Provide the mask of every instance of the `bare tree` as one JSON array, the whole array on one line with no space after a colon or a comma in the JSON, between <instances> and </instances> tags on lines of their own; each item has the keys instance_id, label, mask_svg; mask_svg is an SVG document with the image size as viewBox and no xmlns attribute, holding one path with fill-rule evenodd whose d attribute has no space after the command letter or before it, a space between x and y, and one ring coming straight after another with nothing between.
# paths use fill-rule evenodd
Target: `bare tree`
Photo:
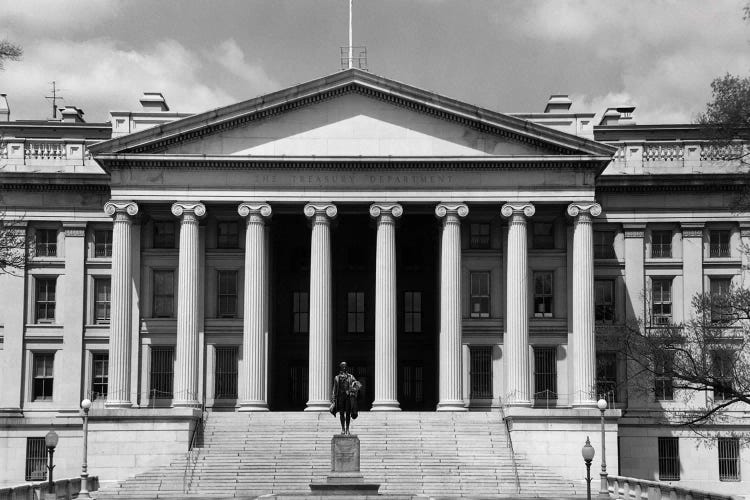
<instances>
[{"instance_id":1,"label":"bare tree","mask_svg":"<svg viewBox=\"0 0 750 500\"><path fill-rule=\"evenodd\" d=\"M696 429L719 422L726 418L730 409L741 409L736 404L750 404L750 289L733 288L723 292L699 294L692 300L693 316L683 323L648 322L621 328L618 333L620 347L627 360L630 372L628 376L629 387L652 401L675 398L684 400L685 406L678 411L665 412L665 418L670 424L690 427Z\"/></svg>"}]
</instances>

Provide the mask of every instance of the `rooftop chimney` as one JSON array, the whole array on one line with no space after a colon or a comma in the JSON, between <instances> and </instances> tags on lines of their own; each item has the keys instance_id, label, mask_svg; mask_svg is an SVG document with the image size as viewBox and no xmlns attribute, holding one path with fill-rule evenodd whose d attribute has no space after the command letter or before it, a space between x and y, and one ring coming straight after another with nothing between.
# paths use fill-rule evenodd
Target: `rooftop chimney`
<instances>
[{"instance_id":1,"label":"rooftop chimney","mask_svg":"<svg viewBox=\"0 0 750 500\"><path fill-rule=\"evenodd\" d=\"M565 94L552 94L548 100L543 113L561 113L568 112L572 105L572 100Z\"/></svg>"},{"instance_id":2,"label":"rooftop chimney","mask_svg":"<svg viewBox=\"0 0 750 500\"><path fill-rule=\"evenodd\" d=\"M635 125L632 115L635 109L635 106L620 106L616 107L611 107L606 109L601 121L601 125L616 125L620 126L625 125Z\"/></svg>"},{"instance_id":3,"label":"rooftop chimney","mask_svg":"<svg viewBox=\"0 0 750 500\"><path fill-rule=\"evenodd\" d=\"M9 119L10 115L10 111L6 96L6 93L0 93L0 122L6 122L10 121Z\"/></svg>"},{"instance_id":4,"label":"rooftop chimney","mask_svg":"<svg viewBox=\"0 0 750 500\"><path fill-rule=\"evenodd\" d=\"M144 110L148 112L164 112L169 111L169 107L166 102L165 98L163 96L160 92L144 92L143 96L141 97L140 102Z\"/></svg>"},{"instance_id":5,"label":"rooftop chimney","mask_svg":"<svg viewBox=\"0 0 750 500\"><path fill-rule=\"evenodd\" d=\"M79 108L75 106L65 106L65 108L60 111L62 118L62 123L84 123L85 121L83 117L84 112Z\"/></svg>"}]
</instances>

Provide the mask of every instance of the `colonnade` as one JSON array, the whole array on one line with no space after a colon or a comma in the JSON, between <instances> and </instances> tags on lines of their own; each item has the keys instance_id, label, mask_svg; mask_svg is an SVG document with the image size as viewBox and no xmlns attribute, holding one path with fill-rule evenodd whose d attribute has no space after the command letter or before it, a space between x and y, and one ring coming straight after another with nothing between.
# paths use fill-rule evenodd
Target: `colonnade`
<instances>
[{"instance_id":1,"label":"colonnade","mask_svg":"<svg viewBox=\"0 0 750 500\"><path fill-rule=\"evenodd\" d=\"M240 410L263 411L268 409L266 353L268 286L266 232L272 209L268 203L247 202L239 204L238 213L246 220L243 341L239 402ZM311 221L311 240L309 326L309 398L306 411L328 411L333 369L331 223L338 213L334 203L308 203L303 212ZM436 205L435 214L441 220L440 259L439 401L437 411L463 411L461 331L461 220L470 212L466 203L446 203ZM206 206L199 202L175 202L171 211L180 221L179 262L179 282L173 406L190 407L199 405L199 306L200 295L198 222L206 213ZM375 392L373 411L398 411L397 384L397 294L395 221L404 213L399 203L373 203L368 211L377 224L376 251ZM504 345L505 383L511 405L530 405L528 333L529 319L527 245L527 219L535 214L535 206L530 203L507 203L501 207L501 214L509 220L507 262L507 302ZM571 203L566 211L574 220L573 248L572 351L574 406L594 406L595 366L592 217L601 214L601 206L592 202ZM132 220L138 213L138 205L131 201L109 201L104 212L114 218L113 238L108 407L130 407L130 354L132 323Z\"/></svg>"}]
</instances>

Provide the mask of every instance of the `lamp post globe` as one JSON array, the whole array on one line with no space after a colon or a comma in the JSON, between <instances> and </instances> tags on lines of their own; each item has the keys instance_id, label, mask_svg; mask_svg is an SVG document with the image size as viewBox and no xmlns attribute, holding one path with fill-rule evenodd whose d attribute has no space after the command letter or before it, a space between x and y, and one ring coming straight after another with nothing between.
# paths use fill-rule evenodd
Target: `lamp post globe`
<instances>
[{"instance_id":1,"label":"lamp post globe","mask_svg":"<svg viewBox=\"0 0 750 500\"><path fill-rule=\"evenodd\" d=\"M600 411L605 411L608 405L607 402L604 398L600 398L597 403L597 406Z\"/></svg>"},{"instance_id":2,"label":"lamp post globe","mask_svg":"<svg viewBox=\"0 0 750 500\"><path fill-rule=\"evenodd\" d=\"M45 445L47 449L49 462L47 466L49 475L47 494L51 499L55 494L54 490L53 471L54 468L53 459L54 450L58 443L59 437L54 430L50 430L45 437Z\"/></svg>"},{"instance_id":3,"label":"lamp post globe","mask_svg":"<svg viewBox=\"0 0 750 500\"><path fill-rule=\"evenodd\" d=\"M591 500L591 490L590 486L591 484L590 469L591 463L595 455L595 449L591 446L590 441L588 435L586 441L586 442L582 449L582 456L586 465L587 473L586 477L587 485L587 500Z\"/></svg>"},{"instance_id":4,"label":"lamp post globe","mask_svg":"<svg viewBox=\"0 0 750 500\"><path fill-rule=\"evenodd\" d=\"M83 411L83 448L82 459L81 480L81 484L78 498L91 498L88 489L87 455L87 445L88 423L88 414L92 404L91 400L87 398L82 400L80 405Z\"/></svg>"}]
</instances>

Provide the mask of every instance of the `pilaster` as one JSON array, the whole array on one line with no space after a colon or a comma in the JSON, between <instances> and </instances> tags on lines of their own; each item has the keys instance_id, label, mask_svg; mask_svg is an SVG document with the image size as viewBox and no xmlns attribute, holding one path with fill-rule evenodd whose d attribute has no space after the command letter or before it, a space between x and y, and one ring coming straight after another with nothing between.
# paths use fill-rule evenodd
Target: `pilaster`
<instances>
[{"instance_id":1,"label":"pilaster","mask_svg":"<svg viewBox=\"0 0 750 500\"><path fill-rule=\"evenodd\" d=\"M645 306L644 302L645 284L645 269L644 265L645 251L644 239L646 223L628 223L623 225L625 244L625 281L627 294L626 313L625 317L628 322L634 322L641 321L645 318L644 314Z\"/></svg>"},{"instance_id":2,"label":"pilaster","mask_svg":"<svg viewBox=\"0 0 750 500\"><path fill-rule=\"evenodd\" d=\"M268 292L266 262L266 223L273 213L270 205L263 203L241 203L238 208L238 214L246 219L244 305L243 338L241 373L242 383L238 385L242 391L240 395L240 411L267 411L266 379L267 375L266 358L267 317L266 313Z\"/></svg>"},{"instance_id":3,"label":"pilaster","mask_svg":"<svg viewBox=\"0 0 750 500\"><path fill-rule=\"evenodd\" d=\"M446 202L438 204L435 210L436 216L442 220L440 282L441 300L439 344L439 358L440 362L438 411L467 411L464 405L462 389L461 308L461 246L460 219L466 217L469 211L466 204Z\"/></svg>"},{"instance_id":4,"label":"pilaster","mask_svg":"<svg viewBox=\"0 0 750 500\"><path fill-rule=\"evenodd\" d=\"M132 305L132 218L138 214L138 204L127 201L110 201L105 204L104 209L105 213L114 218L112 244L111 295L111 305L108 374L108 390L106 406L126 408L132 406L130 369L131 351Z\"/></svg>"},{"instance_id":5,"label":"pilaster","mask_svg":"<svg viewBox=\"0 0 750 500\"><path fill-rule=\"evenodd\" d=\"M66 348L58 351L62 366L77 367L83 366L83 352L84 310L86 302L84 289L85 279L85 244L86 222L63 223L64 239L65 272L63 288L65 307L61 310L63 329L63 343ZM82 385L82 370L74 370L67 376L62 378L56 388L60 390L55 399L70 409L78 409L78 404L88 389Z\"/></svg>"},{"instance_id":6,"label":"pilaster","mask_svg":"<svg viewBox=\"0 0 750 500\"><path fill-rule=\"evenodd\" d=\"M695 310L692 305L693 298L698 294L703 292L704 275L703 270L703 241L704 223L681 223L682 243L682 251L683 271L682 275L683 291L683 318L687 320L691 319L695 314Z\"/></svg>"},{"instance_id":7,"label":"pilaster","mask_svg":"<svg viewBox=\"0 0 750 500\"><path fill-rule=\"evenodd\" d=\"M198 394L199 343L200 283L199 269L200 264L199 218L205 216L206 207L201 202L177 202L172 205L172 214L180 219L180 230L178 276L177 338L176 342L173 407L193 407L199 405Z\"/></svg>"},{"instance_id":8,"label":"pilaster","mask_svg":"<svg viewBox=\"0 0 750 500\"><path fill-rule=\"evenodd\" d=\"M0 289L5 300L0 301L0 334L2 346L0 350L0 364L3 368L3 382L0 386L0 417L18 417L22 415L22 390L23 371L25 320L27 312L25 308L26 300L16 301L9 298L26 297L25 286L26 269L20 269L9 269L5 272L0 274ZM6 228L7 234L11 239L23 244L18 251L23 252L26 239L26 221L13 221L13 227Z\"/></svg>"},{"instance_id":9,"label":"pilaster","mask_svg":"<svg viewBox=\"0 0 750 500\"><path fill-rule=\"evenodd\" d=\"M573 406L592 406L596 404L596 352L595 331L593 239L592 218L601 214L601 206L594 202L579 202L570 204L567 209L568 216L574 217L573 252L573 315L572 319L573 369Z\"/></svg>"},{"instance_id":10,"label":"pilaster","mask_svg":"<svg viewBox=\"0 0 750 500\"><path fill-rule=\"evenodd\" d=\"M337 207L329 203L309 203L304 208L304 213L311 221L312 226L311 243L310 285L309 295L310 299L309 316L309 397L305 411L327 411L330 404L330 385L333 379L332 360L332 273L331 250L331 220L337 216Z\"/></svg>"},{"instance_id":11,"label":"pilaster","mask_svg":"<svg viewBox=\"0 0 750 500\"><path fill-rule=\"evenodd\" d=\"M501 214L509 219L508 228L506 287L506 313L504 345L506 382L506 403L517 406L527 406L531 403L529 385L529 346L528 274L527 219L535 214L535 207L530 203L507 203L501 209Z\"/></svg>"},{"instance_id":12,"label":"pilaster","mask_svg":"<svg viewBox=\"0 0 750 500\"><path fill-rule=\"evenodd\" d=\"M403 215L402 205L390 203L377 203L370 206L369 213L377 222L376 251L376 304L375 327L375 397L372 407L373 411L400 411L397 395L397 294L395 225L396 219Z\"/></svg>"},{"instance_id":13,"label":"pilaster","mask_svg":"<svg viewBox=\"0 0 750 500\"><path fill-rule=\"evenodd\" d=\"M740 251L742 262L741 286L747 289L750 289L750 221L742 221L739 223L740 227Z\"/></svg>"}]
</instances>

